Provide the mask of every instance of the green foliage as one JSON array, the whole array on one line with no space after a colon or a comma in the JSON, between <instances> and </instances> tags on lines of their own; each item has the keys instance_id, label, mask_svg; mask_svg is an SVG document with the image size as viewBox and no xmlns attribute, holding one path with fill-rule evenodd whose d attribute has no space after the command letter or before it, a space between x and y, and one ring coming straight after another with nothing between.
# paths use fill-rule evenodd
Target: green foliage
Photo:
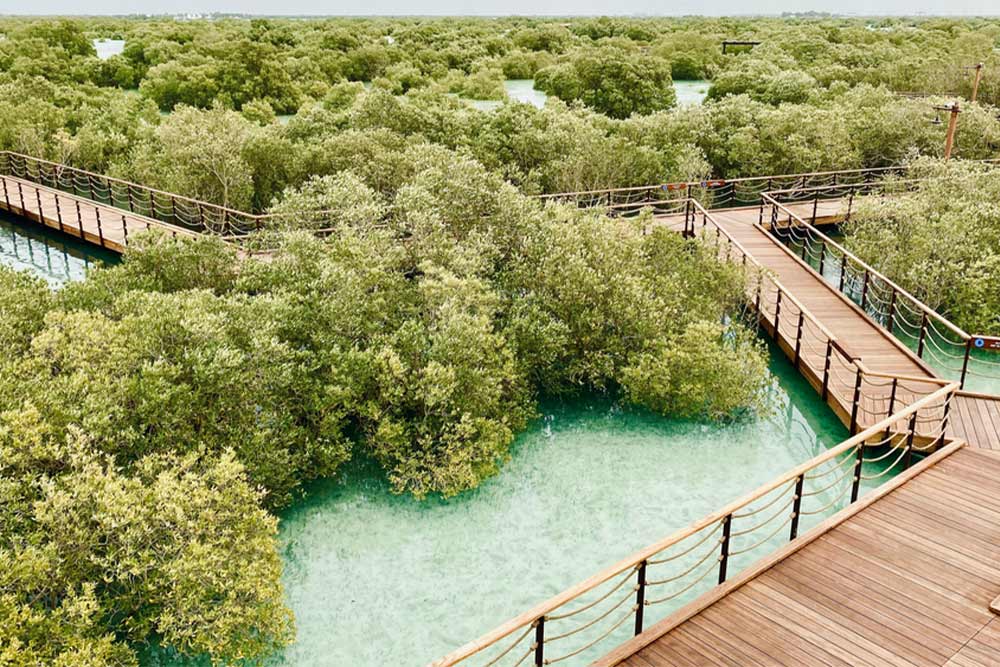
<instances>
[{"instance_id":1,"label":"green foliage","mask_svg":"<svg viewBox=\"0 0 1000 667\"><path fill-rule=\"evenodd\" d=\"M970 333L1000 335L1000 296L995 288L1000 275L1000 189L994 168L974 164L926 160L915 165L915 176L928 178L914 190L885 198L867 198L856 201L851 221L844 227L848 246L860 256L927 304L940 311Z\"/></svg>"},{"instance_id":2,"label":"green foliage","mask_svg":"<svg viewBox=\"0 0 1000 667\"><path fill-rule=\"evenodd\" d=\"M585 105L613 118L626 118L634 114L647 114L672 107L676 100L672 85L670 63L658 58L614 49L602 48L571 54L568 60L541 70L536 75L536 85L541 89L566 101L581 100Z\"/></svg>"}]
</instances>

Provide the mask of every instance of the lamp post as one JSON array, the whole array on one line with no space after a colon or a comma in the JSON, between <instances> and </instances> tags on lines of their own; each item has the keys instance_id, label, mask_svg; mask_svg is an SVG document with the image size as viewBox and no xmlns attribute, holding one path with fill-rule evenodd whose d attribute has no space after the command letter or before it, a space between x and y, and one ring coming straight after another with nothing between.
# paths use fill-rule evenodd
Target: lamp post
<instances>
[{"instance_id":1,"label":"lamp post","mask_svg":"<svg viewBox=\"0 0 1000 667\"><path fill-rule=\"evenodd\" d=\"M946 111L950 112L945 142L944 157L946 161L950 159L954 143L954 136L957 124L957 119L960 112L960 107L958 102L954 102L950 105L946 106L934 106L933 108L938 111ZM936 119L936 123L940 123L940 119Z\"/></svg>"},{"instance_id":2,"label":"lamp post","mask_svg":"<svg viewBox=\"0 0 1000 667\"><path fill-rule=\"evenodd\" d=\"M970 102L976 103L978 91L982 76L984 64L981 62L975 65L963 68L966 70L975 70L971 95Z\"/></svg>"}]
</instances>

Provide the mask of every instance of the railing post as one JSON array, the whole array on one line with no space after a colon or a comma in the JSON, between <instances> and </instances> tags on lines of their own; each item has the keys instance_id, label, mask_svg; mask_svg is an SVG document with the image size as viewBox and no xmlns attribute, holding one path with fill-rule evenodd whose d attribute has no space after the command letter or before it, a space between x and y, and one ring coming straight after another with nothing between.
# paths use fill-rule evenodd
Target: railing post
<instances>
[{"instance_id":1,"label":"railing post","mask_svg":"<svg viewBox=\"0 0 1000 667\"><path fill-rule=\"evenodd\" d=\"M691 200L689 196L685 201L684 237L694 237L694 225L691 219ZM688 229L689 221L691 224L691 228L689 233Z\"/></svg>"},{"instance_id":2,"label":"railing post","mask_svg":"<svg viewBox=\"0 0 1000 667\"><path fill-rule=\"evenodd\" d=\"M534 663L536 667L543 667L544 663L544 629L545 617L541 616L536 620L535 635L534 658Z\"/></svg>"},{"instance_id":3,"label":"railing post","mask_svg":"<svg viewBox=\"0 0 1000 667\"><path fill-rule=\"evenodd\" d=\"M846 275L847 261L847 257L846 253L842 254L839 281L838 291L843 292L844 291Z\"/></svg>"},{"instance_id":4,"label":"railing post","mask_svg":"<svg viewBox=\"0 0 1000 667\"><path fill-rule=\"evenodd\" d=\"M887 412L887 418L892 416L895 406L898 384L898 378L894 377L892 381L889 402ZM888 438L889 434L890 434L891 424L887 426L884 438Z\"/></svg>"},{"instance_id":5,"label":"railing post","mask_svg":"<svg viewBox=\"0 0 1000 667\"><path fill-rule=\"evenodd\" d=\"M723 520L723 532L721 544L720 562L719 571L718 584L722 584L726 581L727 569L730 547L732 514L727 514Z\"/></svg>"},{"instance_id":6,"label":"railing post","mask_svg":"<svg viewBox=\"0 0 1000 667\"><path fill-rule=\"evenodd\" d=\"M850 426L850 435L854 436L857 432L858 422L857 420L861 397L862 375L859 367L856 372L856 379L853 396Z\"/></svg>"},{"instance_id":7,"label":"railing post","mask_svg":"<svg viewBox=\"0 0 1000 667\"><path fill-rule=\"evenodd\" d=\"M86 240L84 229L82 223L82 215L79 200L75 200L75 205L77 216L78 224L79 236L81 240Z\"/></svg>"},{"instance_id":8,"label":"railing post","mask_svg":"<svg viewBox=\"0 0 1000 667\"><path fill-rule=\"evenodd\" d=\"M960 381L960 389L964 388L964 385L966 380L972 345L972 338L970 337L966 339L966 342L963 363Z\"/></svg>"},{"instance_id":9,"label":"railing post","mask_svg":"<svg viewBox=\"0 0 1000 667\"><path fill-rule=\"evenodd\" d=\"M102 227L102 223L100 213L100 209L95 205L94 210L95 208L96 219L98 231L98 235L101 247L105 247L105 245Z\"/></svg>"},{"instance_id":10,"label":"railing post","mask_svg":"<svg viewBox=\"0 0 1000 667\"><path fill-rule=\"evenodd\" d=\"M20 202L20 207L23 215L26 211L24 200L23 189L22 184L18 181L18 191Z\"/></svg>"},{"instance_id":11,"label":"railing post","mask_svg":"<svg viewBox=\"0 0 1000 667\"><path fill-rule=\"evenodd\" d=\"M54 201L56 210L58 226L60 232L64 232L64 227L60 204L58 194L54 194Z\"/></svg>"},{"instance_id":12,"label":"railing post","mask_svg":"<svg viewBox=\"0 0 1000 667\"><path fill-rule=\"evenodd\" d=\"M88 174L87 179L89 190L91 200L95 200L93 178L93 176L89 175Z\"/></svg>"},{"instance_id":13,"label":"railing post","mask_svg":"<svg viewBox=\"0 0 1000 667\"><path fill-rule=\"evenodd\" d=\"M127 199L130 212L135 212L134 203L132 189L132 184L128 183L126 186Z\"/></svg>"},{"instance_id":14,"label":"railing post","mask_svg":"<svg viewBox=\"0 0 1000 667\"><path fill-rule=\"evenodd\" d=\"M861 478L865 444L864 442L860 442L858 445L856 462L854 466L851 496L850 502L853 503L858 500Z\"/></svg>"},{"instance_id":15,"label":"railing post","mask_svg":"<svg viewBox=\"0 0 1000 667\"><path fill-rule=\"evenodd\" d=\"M3 178L2 180L4 193L4 197L8 211L10 208L10 201L7 183L7 179Z\"/></svg>"},{"instance_id":16,"label":"railing post","mask_svg":"<svg viewBox=\"0 0 1000 667\"><path fill-rule=\"evenodd\" d=\"M634 634L638 635L642 632L643 626L644 602L644 598L646 583L646 575L647 561L643 560L639 565L637 579L636 609Z\"/></svg>"},{"instance_id":17,"label":"railing post","mask_svg":"<svg viewBox=\"0 0 1000 667\"><path fill-rule=\"evenodd\" d=\"M796 482L793 499L790 533L789 537L790 541L796 539L798 531L799 518L800 512L804 481L804 473L798 476Z\"/></svg>"},{"instance_id":18,"label":"railing post","mask_svg":"<svg viewBox=\"0 0 1000 667\"><path fill-rule=\"evenodd\" d=\"M819 193L817 190L816 196L814 200L812 215L812 224L815 225L817 218L817 213L819 198Z\"/></svg>"},{"instance_id":19,"label":"railing post","mask_svg":"<svg viewBox=\"0 0 1000 667\"><path fill-rule=\"evenodd\" d=\"M870 274L869 269L865 268L863 280L861 299L861 306L862 310L866 310L867 302L867 296L869 285L870 278Z\"/></svg>"},{"instance_id":20,"label":"railing post","mask_svg":"<svg viewBox=\"0 0 1000 667\"><path fill-rule=\"evenodd\" d=\"M897 291L895 286L892 286L892 290L891 294L887 319L887 328L889 333L893 333L896 302L897 296Z\"/></svg>"},{"instance_id":21,"label":"railing post","mask_svg":"<svg viewBox=\"0 0 1000 667\"><path fill-rule=\"evenodd\" d=\"M920 332L918 344L918 358L922 358L925 342L927 328L928 318L926 310L922 311L922 316Z\"/></svg>"},{"instance_id":22,"label":"railing post","mask_svg":"<svg viewBox=\"0 0 1000 667\"><path fill-rule=\"evenodd\" d=\"M123 231L123 245L127 246L128 242L128 234L126 217L123 213L121 216Z\"/></svg>"},{"instance_id":23,"label":"railing post","mask_svg":"<svg viewBox=\"0 0 1000 667\"><path fill-rule=\"evenodd\" d=\"M43 225L45 224L43 211L41 201L40 193L40 189L36 187L35 191L36 195L36 204L38 209L39 223Z\"/></svg>"},{"instance_id":24,"label":"railing post","mask_svg":"<svg viewBox=\"0 0 1000 667\"><path fill-rule=\"evenodd\" d=\"M844 219L845 222L849 222L851 217L853 206L853 202L855 193L855 189L851 188L849 196L849 200L848 209Z\"/></svg>"},{"instance_id":25,"label":"railing post","mask_svg":"<svg viewBox=\"0 0 1000 667\"><path fill-rule=\"evenodd\" d=\"M776 305L774 321L774 338L777 343L779 340L779 332L780 310L781 304L782 290L779 288L777 291L776 301Z\"/></svg>"},{"instance_id":26,"label":"railing post","mask_svg":"<svg viewBox=\"0 0 1000 667\"><path fill-rule=\"evenodd\" d=\"M824 240L820 246L820 250L818 271L821 278L824 277L825 253L826 244Z\"/></svg>"},{"instance_id":27,"label":"railing post","mask_svg":"<svg viewBox=\"0 0 1000 667\"><path fill-rule=\"evenodd\" d=\"M795 349L794 358L794 366L798 369L799 367L801 342L804 320L804 314L800 309L797 328Z\"/></svg>"},{"instance_id":28,"label":"railing post","mask_svg":"<svg viewBox=\"0 0 1000 667\"><path fill-rule=\"evenodd\" d=\"M917 416L918 412L916 410L911 416L908 429L908 434L906 442L906 449L902 469L905 470L909 468L912 460L913 444L916 432L917 422Z\"/></svg>"},{"instance_id":29,"label":"railing post","mask_svg":"<svg viewBox=\"0 0 1000 667\"><path fill-rule=\"evenodd\" d=\"M828 386L831 366L833 347L833 343L832 339L828 339L826 349L824 368L822 390L821 394L823 402L826 402L828 395Z\"/></svg>"}]
</instances>

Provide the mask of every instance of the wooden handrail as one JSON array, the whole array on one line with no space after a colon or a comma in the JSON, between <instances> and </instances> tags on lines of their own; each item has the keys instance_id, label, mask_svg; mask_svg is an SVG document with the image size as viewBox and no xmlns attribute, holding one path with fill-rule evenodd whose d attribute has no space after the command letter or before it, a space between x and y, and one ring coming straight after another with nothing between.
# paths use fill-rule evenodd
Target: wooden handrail
<instances>
[{"instance_id":1,"label":"wooden handrail","mask_svg":"<svg viewBox=\"0 0 1000 667\"><path fill-rule=\"evenodd\" d=\"M823 453L795 467L737 500L625 558L609 567L507 621L493 630L431 663L431 667L451 667L494 645L518 631L532 626L535 622L568 603L582 596L623 573L635 569L658 553L733 515L739 510L805 474L818 466L858 447L873 438L880 438L884 432L908 417L957 391L959 383L951 382L885 418Z\"/></svg>"}]
</instances>

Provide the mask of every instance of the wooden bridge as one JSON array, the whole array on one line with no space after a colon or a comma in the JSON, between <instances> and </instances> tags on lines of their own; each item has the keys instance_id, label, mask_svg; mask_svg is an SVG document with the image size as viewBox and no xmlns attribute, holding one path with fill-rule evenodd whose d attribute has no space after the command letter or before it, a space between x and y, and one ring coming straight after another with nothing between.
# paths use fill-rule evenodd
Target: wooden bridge
<instances>
[{"instance_id":1,"label":"wooden bridge","mask_svg":"<svg viewBox=\"0 0 1000 667\"><path fill-rule=\"evenodd\" d=\"M851 217L855 195L879 192L883 177L894 176L891 188L907 187L896 168L716 181L571 194L571 198L625 215L652 208L652 222L713 243L721 258L746 265L754 276L748 296L760 324L851 432L851 438L748 495L528 611L434 663L438 666L586 664L655 667L662 665L1000 665L1000 629L991 610L1000 610L1000 504L1000 409L997 396L969 392L967 386L981 370L972 361L974 336L961 330L828 237L820 227ZM134 234L155 227L173 235L215 234L237 244L267 224L267 219L17 154L0 153L1 208L120 253Z\"/></svg>"},{"instance_id":2,"label":"wooden bridge","mask_svg":"<svg viewBox=\"0 0 1000 667\"><path fill-rule=\"evenodd\" d=\"M580 193L624 214L652 207L654 223L712 242L721 256L757 269L749 296L761 325L854 435L848 441L708 517L588 579L433 663L434 667L461 665L583 664L642 667L720 665L1000 665L1000 557L1000 419L998 397L965 391L975 335L967 334L825 235L819 226L849 218L855 195L873 189L867 177L849 184L797 184L785 189L759 188L757 205L711 208L717 202L742 204L738 184L700 184L699 196L669 197L658 191L630 192L620 201L599 193ZM865 483L901 470L893 479L862 493ZM668 610L650 624L660 605ZM804 523L817 522L803 534Z\"/></svg>"}]
</instances>

